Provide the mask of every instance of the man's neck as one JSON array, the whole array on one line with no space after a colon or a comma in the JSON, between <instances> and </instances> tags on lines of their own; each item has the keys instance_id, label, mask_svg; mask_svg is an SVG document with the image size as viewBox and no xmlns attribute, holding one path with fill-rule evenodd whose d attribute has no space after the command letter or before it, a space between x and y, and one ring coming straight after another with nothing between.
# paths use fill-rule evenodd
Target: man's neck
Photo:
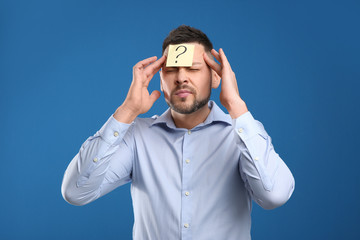
<instances>
[{"instance_id":1,"label":"man's neck","mask_svg":"<svg viewBox=\"0 0 360 240\"><path fill-rule=\"evenodd\" d=\"M189 114L183 114L176 112L175 111L171 109L171 115L174 122L177 128L180 128L191 129L198 125L199 124L204 122L208 116L210 112L210 109L208 105L205 105L205 106L200 109L199 109L193 113Z\"/></svg>"}]
</instances>

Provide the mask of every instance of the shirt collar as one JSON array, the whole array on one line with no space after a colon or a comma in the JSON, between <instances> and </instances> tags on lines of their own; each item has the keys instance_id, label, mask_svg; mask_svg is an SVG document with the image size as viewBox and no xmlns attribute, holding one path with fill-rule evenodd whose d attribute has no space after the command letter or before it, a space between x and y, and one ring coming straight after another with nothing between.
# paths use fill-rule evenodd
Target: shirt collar
<instances>
[{"instance_id":1,"label":"shirt collar","mask_svg":"<svg viewBox=\"0 0 360 240\"><path fill-rule=\"evenodd\" d=\"M208 105L211 110L206 120L202 123L195 127L195 128L204 126L212 123L221 122L230 125L232 125L232 120L229 114L225 114L217 105L214 101L210 101L209 100ZM171 112L169 107L163 114L155 119L155 120L151 125L151 126L156 125L160 125L164 124L168 127L174 129L176 129L176 127L171 116Z\"/></svg>"}]
</instances>

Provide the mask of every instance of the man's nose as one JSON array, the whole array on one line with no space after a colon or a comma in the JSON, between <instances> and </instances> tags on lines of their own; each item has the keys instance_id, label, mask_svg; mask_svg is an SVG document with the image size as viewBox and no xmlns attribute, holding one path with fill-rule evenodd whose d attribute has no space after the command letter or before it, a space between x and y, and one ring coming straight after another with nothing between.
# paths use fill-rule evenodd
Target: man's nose
<instances>
[{"instance_id":1,"label":"man's nose","mask_svg":"<svg viewBox=\"0 0 360 240\"><path fill-rule=\"evenodd\" d=\"M185 68L179 67L176 78L176 84L180 85L184 83L188 83L188 78L187 73Z\"/></svg>"}]
</instances>

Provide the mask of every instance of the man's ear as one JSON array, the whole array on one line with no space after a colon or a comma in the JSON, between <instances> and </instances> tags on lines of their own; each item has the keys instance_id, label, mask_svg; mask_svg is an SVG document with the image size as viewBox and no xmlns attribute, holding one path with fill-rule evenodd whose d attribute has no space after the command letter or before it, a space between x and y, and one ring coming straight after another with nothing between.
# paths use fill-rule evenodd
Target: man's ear
<instances>
[{"instance_id":1,"label":"man's ear","mask_svg":"<svg viewBox=\"0 0 360 240\"><path fill-rule=\"evenodd\" d=\"M211 69L212 79L212 88L214 89L218 88L220 84L221 78L213 69Z\"/></svg>"}]
</instances>

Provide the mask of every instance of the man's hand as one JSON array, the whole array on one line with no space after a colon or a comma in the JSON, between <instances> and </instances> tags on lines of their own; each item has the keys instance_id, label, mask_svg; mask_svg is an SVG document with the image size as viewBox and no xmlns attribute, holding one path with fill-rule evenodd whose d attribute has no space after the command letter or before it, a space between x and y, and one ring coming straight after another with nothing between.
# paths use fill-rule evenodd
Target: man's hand
<instances>
[{"instance_id":1,"label":"man's hand","mask_svg":"<svg viewBox=\"0 0 360 240\"><path fill-rule=\"evenodd\" d=\"M147 112L152 106L156 100L160 97L161 93L156 90L149 94L148 90L148 86L150 81L155 74L159 71L165 61L166 57L164 56L157 60L156 56L140 61L133 68L133 80L132 82L126 98L122 105L117 109L113 116L117 121L125 123L130 123L139 115Z\"/></svg>"},{"instance_id":2,"label":"man's hand","mask_svg":"<svg viewBox=\"0 0 360 240\"><path fill-rule=\"evenodd\" d=\"M227 109L230 115L233 119L237 118L241 115L248 111L245 102L241 98L239 94L235 73L232 70L230 64L227 59L223 50L220 47L219 52L213 49L211 50L211 54L218 60L220 64L219 64L212 59L204 52L204 60L222 79L220 97L220 101L223 106Z\"/></svg>"}]
</instances>

